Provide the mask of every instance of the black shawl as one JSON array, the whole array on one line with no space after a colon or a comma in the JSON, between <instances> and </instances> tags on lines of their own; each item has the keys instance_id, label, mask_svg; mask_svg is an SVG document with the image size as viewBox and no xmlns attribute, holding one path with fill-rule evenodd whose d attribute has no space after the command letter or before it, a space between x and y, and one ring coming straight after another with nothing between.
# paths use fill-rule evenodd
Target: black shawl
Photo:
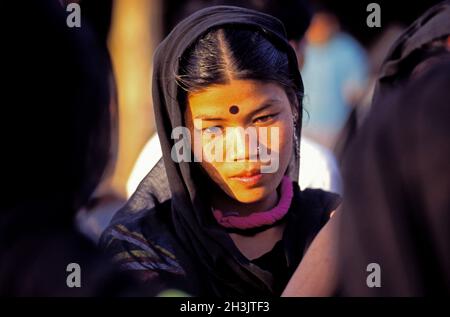
<instances>
[{"instance_id":1,"label":"black shawl","mask_svg":"<svg viewBox=\"0 0 450 317\"><path fill-rule=\"evenodd\" d=\"M422 15L405 30L392 46L381 67L373 98L373 104L379 104L378 100L391 91L408 78L416 66L423 61L436 54L426 47L433 41L444 37L450 35L450 1L446 0L432 7Z\"/></svg>"},{"instance_id":2,"label":"black shawl","mask_svg":"<svg viewBox=\"0 0 450 317\"><path fill-rule=\"evenodd\" d=\"M380 68L374 91L372 102L372 106L384 106L383 98L390 95L391 92L405 84L414 74L419 72L423 73L434 64L444 59L450 59L450 53L444 49L432 45L433 41L439 40L450 34L450 1L446 0L432 7L423 14L404 31L392 45ZM356 107L352 112L342 133L338 144L336 147L336 152L341 160L356 134L368 115L367 109Z\"/></svg>"},{"instance_id":3,"label":"black shawl","mask_svg":"<svg viewBox=\"0 0 450 317\"><path fill-rule=\"evenodd\" d=\"M348 152L343 170L345 195L342 211L341 245L340 250L343 295L356 296L403 296L448 295L450 291L450 131L449 125L450 111L450 63L440 64L417 80L413 80L393 95L383 99L383 106L375 107ZM381 288L369 288L365 281L371 272L365 271L369 263L379 263L381 271Z\"/></svg>"}]
</instances>

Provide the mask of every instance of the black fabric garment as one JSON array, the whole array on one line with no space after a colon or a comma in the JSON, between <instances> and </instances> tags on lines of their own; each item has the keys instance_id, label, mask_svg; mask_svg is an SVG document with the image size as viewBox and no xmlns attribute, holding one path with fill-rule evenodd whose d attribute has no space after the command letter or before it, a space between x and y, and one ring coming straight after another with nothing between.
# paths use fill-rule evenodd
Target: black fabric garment
<instances>
[{"instance_id":1,"label":"black fabric garment","mask_svg":"<svg viewBox=\"0 0 450 317\"><path fill-rule=\"evenodd\" d=\"M122 265L125 269L144 271L145 279L151 280L155 272L166 277L176 284L183 275L188 277L189 292L198 295L273 295L273 283L271 274L257 267L241 254L227 233L213 218L208 200L208 189L211 185L191 162L175 163L171 157L171 149L174 144L171 135L173 127L184 126L182 107L176 97L179 88L175 80L180 56L201 36L214 27L238 26L261 32L276 46L287 54L291 71L297 86L303 93L303 88L295 53L287 41L283 25L275 18L255 11L229 6L217 6L201 10L180 23L159 46L154 57L153 92L153 102L158 133L161 143L163 158L143 181L128 203L113 220L112 226L106 230L101 240L102 245L111 255L128 258ZM337 195L315 190L301 195L297 186L297 199L304 195L303 202L293 214L302 213L305 220L300 226L309 226L301 230L287 230L285 235L291 246L287 248L297 265L304 249L296 247L297 243L308 244L324 223L316 219L336 207L338 200ZM296 182L299 169L299 155L293 155L287 173ZM300 139L302 100L299 101L298 117L296 135ZM143 252L148 255L136 259ZM167 252L158 252L161 248Z\"/></svg>"},{"instance_id":2,"label":"black fabric garment","mask_svg":"<svg viewBox=\"0 0 450 317\"><path fill-rule=\"evenodd\" d=\"M156 203L156 207L141 209L137 206L148 206L152 187L148 185L148 179L155 174L153 169L138 188L135 195L126 206L119 211L114 219L112 224L104 233L101 240L102 246L123 270L134 272L134 276L144 284L150 286L154 294L170 288L182 290L188 294L202 296L216 295L224 296L263 295L280 295L313 239L328 220L331 212L336 209L340 201L338 195L315 189L300 190L297 183L294 183L294 197L288 213L283 220L286 224L282 240L270 251L259 258L246 262L252 272L260 272L267 280L268 286L267 290L253 290L249 287L243 288L241 284L236 283L234 288L224 288L227 279L234 280L236 272L227 271L223 272L224 281L214 282L221 292L211 293L211 288L202 282L206 272L191 270L193 264L201 268L201 263L193 263L190 255L186 253L183 241L179 239L171 217L171 200L169 199L162 203ZM240 251L235 249L227 256L232 256ZM226 228L218 228L225 236Z\"/></svg>"},{"instance_id":3,"label":"black fabric garment","mask_svg":"<svg viewBox=\"0 0 450 317\"><path fill-rule=\"evenodd\" d=\"M343 169L345 196L341 215L340 246L342 295L355 296L401 296L450 295L450 127L449 123L450 115L450 63L441 64L418 79L411 82L395 94L383 99L383 105L376 105L348 153ZM381 287L369 288L365 282L369 274L366 269L369 263L380 264Z\"/></svg>"},{"instance_id":4,"label":"black fabric garment","mask_svg":"<svg viewBox=\"0 0 450 317\"><path fill-rule=\"evenodd\" d=\"M0 297L67 297L154 296L153 289L134 281L134 277L112 265L110 259L103 255L97 247L64 218L64 214L71 210L66 206L55 206L51 203L44 204L38 201L25 203L1 215L0 224ZM75 263L79 265L81 270L80 287L68 287L67 280L72 280L69 275L75 271L66 271L69 263ZM51 212L63 215L46 221L42 220L42 215ZM26 214L24 210L34 212Z\"/></svg>"},{"instance_id":5,"label":"black fabric garment","mask_svg":"<svg viewBox=\"0 0 450 317\"><path fill-rule=\"evenodd\" d=\"M383 106L385 103L381 100L387 96L406 82L418 71L422 72L429 68L439 60L450 59L450 53L443 48L435 47L432 45L433 41L439 40L446 36L450 35L450 1L446 0L434 6L428 10L407 28L392 45L380 68L372 100L372 106ZM355 105L340 135L334 151L339 161L342 161L348 148L368 115L368 110Z\"/></svg>"},{"instance_id":6,"label":"black fabric garment","mask_svg":"<svg viewBox=\"0 0 450 317\"><path fill-rule=\"evenodd\" d=\"M288 282L290 277L292 276L292 272L290 272L286 257L284 245L283 240L279 240L275 245L269 252L256 259L253 259L251 262L264 270L268 271L272 274L274 281L273 288L275 294L281 294Z\"/></svg>"},{"instance_id":7,"label":"black fabric garment","mask_svg":"<svg viewBox=\"0 0 450 317\"><path fill-rule=\"evenodd\" d=\"M426 46L434 41L450 35L450 1L446 0L434 6L422 15L412 24L408 27L392 46L381 67L373 98L374 105L381 98L397 87L403 81L407 79L417 65L426 59L433 56L441 52L430 52L430 48Z\"/></svg>"}]
</instances>

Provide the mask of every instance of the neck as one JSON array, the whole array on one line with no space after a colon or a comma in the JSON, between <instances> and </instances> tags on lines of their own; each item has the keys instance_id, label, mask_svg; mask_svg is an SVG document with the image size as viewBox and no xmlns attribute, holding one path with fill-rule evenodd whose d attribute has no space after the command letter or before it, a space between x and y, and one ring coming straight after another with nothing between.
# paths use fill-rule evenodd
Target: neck
<instances>
[{"instance_id":1,"label":"neck","mask_svg":"<svg viewBox=\"0 0 450 317\"><path fill-rule=\"evenodd\" d=\"M251 203L242 203L230 198L228 195L222 192L217 192L213 194L212 200L214 208L219 209L225 213L230 212L238 212L242 216L247 216L255 212L269 210L273 208L278 203L279 197L278 191L274 191L259 201Z\"/></svg>"}]
</instances>

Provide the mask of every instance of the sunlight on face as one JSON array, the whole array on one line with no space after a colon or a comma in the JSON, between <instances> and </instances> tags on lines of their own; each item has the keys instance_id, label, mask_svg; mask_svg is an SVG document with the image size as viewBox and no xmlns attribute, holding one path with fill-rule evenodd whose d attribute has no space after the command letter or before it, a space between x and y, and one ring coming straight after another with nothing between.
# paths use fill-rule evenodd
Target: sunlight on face
<instances>
[{"instance_id":1,"label":"sunlight on face","mask_svg":"<svg viewBox=\"0 0 450 317\"><path fill-rule=\"evenodd\" d=\"M200 145L194 143L194 148L200 148L205 159L201 159L201 166L215 183L227 194L242 203L251 203L259 201L276 190L284 175L292 154L294 132L291 105L285 91L280 85L252 80L233 80L226 84L212 86L198 93L189 93L188 98L188 105L185 115L185 122L192 135L200 134ZM270 162L254 155L254 147L249 139L243 131L249 128L258 131L264 130L269 131L267 138L263 137L258 133L259 149L270 154L270 158L277 158L277 168L269 173L261 172ZM222 161L209 159L214 147L218 150L218 143L223 154L227 159ZM233 106L238 106L238 112Z\"/></svg>"}]
</instances>

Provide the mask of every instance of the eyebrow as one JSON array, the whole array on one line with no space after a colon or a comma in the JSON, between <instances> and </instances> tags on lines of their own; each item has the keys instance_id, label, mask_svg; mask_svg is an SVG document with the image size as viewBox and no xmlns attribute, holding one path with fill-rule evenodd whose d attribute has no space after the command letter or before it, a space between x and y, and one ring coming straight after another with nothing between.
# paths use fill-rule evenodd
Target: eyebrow
<instances>
[{"instance_id":1,"label":"eyebrow","mask_svg":"<svg viewBox=\"0 0 450 317\"><path fill-rule=\"evenodd\" d=\"M274 106L275 103L278 103L282 101L278 99L271 98L271 99L266 100L259 108L252 111L249 115L249 117L251 117L255 115L255 114L273 106Z\"/></svg>"},{"instance_id":2,"label":"eyebrow","mask_svg":"<svg viewBox=\"0 0 450 317\"><path fill-rule=\"evenodd\" d=\"M200 115L201 116L196 116L195 119L201 119L205 121L224 121L225 119L218 117L211 117Z\"/></svg>"},{"instance_id":3,"label":"eyebrow","mask_svg":"<svg viewBox=\"0 0 450 317\"><path fill-rule=\"evenodd\" d=\"M248 116L250 117L255 115L255 114L273 106L274 103L278 103L282 101L276 98L270 98L263 102L261 106L257 109L253 110ZM195 117L195 119L201 119L205 121L225 121L225 119L220 117L210 117L207 115L200 115Z\"/></svg>"}]
</instances>

